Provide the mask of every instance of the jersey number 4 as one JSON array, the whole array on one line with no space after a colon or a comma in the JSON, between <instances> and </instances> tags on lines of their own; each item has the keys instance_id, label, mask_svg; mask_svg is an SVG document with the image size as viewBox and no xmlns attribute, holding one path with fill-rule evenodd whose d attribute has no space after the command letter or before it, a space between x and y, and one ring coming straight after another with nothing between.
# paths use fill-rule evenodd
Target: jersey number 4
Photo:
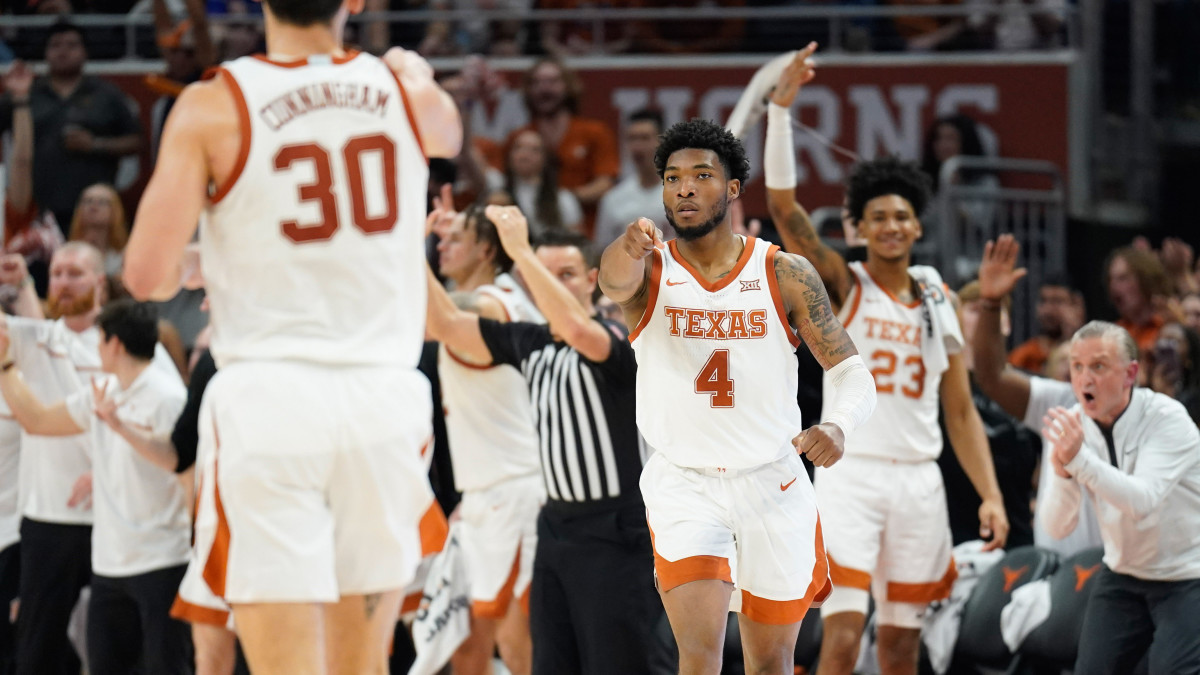
<instances>
[{"instance_id":1,"label":"jersey number 4","mask_svg":"<svg viewBox=\"0 0 1200 675\"><path fill-rule=\"evenodd\" d=\"M350 139L341 150L347 173L345 182L350 192L353 224L364 233L370 234L390 231L395 227L398 213L396 174L396 147L393 141L382 133ZM314 170L315 182L300 185L298 189L300 202L313 201L320 203L321 221L303 225L291 219L281 223L282 234L297 244L329 240L339 228L339 222L330 155L326 149L314 143L283 146L273 158L276 172L288 171L296 162L310 162ZM365 153L379 153L382 168L383 190L386 201L385 212L373 215L368 214L363 177L362 159Z\"/></svg>"},{"instance_id":2,"label":"jersey number 4","mask_svg":"<svg viewBox=\"0 0 1200 675\"><path fill-rule=\"evenodd\" d=\"M710 394L710 406L716 408L729 408L734 406L734 380L729 377L729 351L725 349L714 350L714 351L699 373L694 384L696 394Z\"/></svg>"}]
</instances>

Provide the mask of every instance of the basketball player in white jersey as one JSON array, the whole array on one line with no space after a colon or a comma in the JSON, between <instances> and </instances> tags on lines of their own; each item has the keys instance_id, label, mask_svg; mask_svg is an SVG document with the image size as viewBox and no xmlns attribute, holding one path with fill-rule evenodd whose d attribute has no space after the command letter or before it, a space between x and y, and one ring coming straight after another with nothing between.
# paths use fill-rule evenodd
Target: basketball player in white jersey
<instances>
[{"instance_id":1,"label":"basketball player in white jersey","mask_svg":"<svg viewBox=\"0 0 1200 675\"><path fill-rule=\"evenodd\" d=\"M539 445L524 375L512 365L476 365L440 345L438 365L447 434L456 487L464 495L458 511L463 529L462 542L470 584L472 620L471 634L450 661L454 672L466 675L487 674L497 643L501 657L513 675L528 675L532 653L526 595L532 577L538 513L546 497L540 471ZM482 206L476 205L455 216L446 235L438 245L440 272L454 284L456 302L462 307L492 320L545 323L544 318L510 273L514 263L503 248L496 227L486 216Z\"/></svg>"},{"instance_id":2,"label":"basketball player in white jersey","mask_svg":"<svg viewBox=\"0 0 1200 675\"><path fill-rule=\"evenodd\" d=\"M813 491L798 453L806 453L818 467L837 463L847 436L870 416L875 398L871 377L832 311L818 276L807 261L756 238L733 233L727 206L740 195L749 167L741 142L716 124L700 119L674 125L665 134L654 158L663 183L663 203L678 238L664 247L659 233L645 217L634 223L603 254L600 279L603 292L623 307L637 359L638 428L655 452L642 472L641 485L654 544L657 584L680 650L680 673L719 673L727 614L734 586L747 673L791 673L800 622L811 605L823 600L830 588L823 536ZM798 403L796 350L802 339L839 386L831 411L822 422L803 432Z\"/></svg>"},{"instance_id":3,"label":"basketball player in white jersey","mask_svg":"<svg viewBox=\"0 0 1200 675\"><path fill-rule=\"evenodd\" d=\"M461 125L453 100L434 83L429 65L409 52L389 52L389 62L341 48L347 14L362 10L364 0L265 0L266 56L247 57L224 65L214 79L191 86L182 93L166 124L156 170L142 199L126 254L125 284L137 298L169 299L178 290L182 252L202 214L201 262L212 309L212 352L220 369L205 395L200 429L214 441L213 500L201 500L197 508L217 512L211 547L192 558L215 593L229 600L251 669L257 673L385 672L387 638L392 634L403 588L414 574L420 555L418 523L432 497L419 450L431 433L429 384L416 370L424 332L425 290L423 246L428 157L454 157L461 147Z\"/></svg>"},{"instance_id":4,"label":"basketball player in white jersey","mask_svg":"<svg viewBox=\"0 0 1200 675\"><path fill-rule=\"evenodd\" d=\"M849 210L867 247L867 262L850 264L819 239L804 209L795 200L794 152L788 111L802 85L815 76L810 57L817 45L809 44L784 69L771 96L764 161L770 211L788 249L806 256L818 271L843 324L870 367L879 397L876 412L846 445L844 459L837 467L818 469L814 484L822 510L834 590L821 608L824 624L819 674L850 673L854 667L870 595L874 595L878 624L879 663L883 674L916 673L922 615L930 602L948 597L955 576L945 495L936 461L943 445L938 423L939 401L957 458L983 500L979 513L981 537L990 538L987 549L1002 547L1009 529L983 426L970 396L967 372L961 356L962 337L957 314L936 270L909 265L912 246L923 233L918 218L929 198L929 183L915 166L889 158L858 164L848 182ZM826 411L836 395L827 376L824 392Z\"/></svg>"}]
</instances>

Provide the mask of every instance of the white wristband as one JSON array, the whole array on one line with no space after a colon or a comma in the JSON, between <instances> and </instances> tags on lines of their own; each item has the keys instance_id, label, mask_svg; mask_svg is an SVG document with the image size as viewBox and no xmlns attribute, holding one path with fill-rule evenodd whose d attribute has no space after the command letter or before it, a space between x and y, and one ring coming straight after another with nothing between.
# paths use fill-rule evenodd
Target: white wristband
<instances>
[{"instance_id":1,"label":"white wristband","mask_svg":"<svg viewBox=\"0 0 1200 675\"><path fill-rule=\"evenodd\" d=\"M790 110L772 102L767 107L767 128L764 155L765 184L768 189L781 189L792 190L796 187L795 148L792 135Z\"/></svg>"},{"instance_id":2,"label":"white wristband","mask_svg":"<svg viewBox=\"0 0 1200 675\"><path fill-rule=\"evenodd\" d=\"M845 359L829 370L830 380L834 386L832 400L827 407L829 412L822 421L835 424L843 431L844 436L848 438L855 429L865 423L875 408L877 396L874 380L860 356L854 355Z\"/></svg>"}]
</instances>

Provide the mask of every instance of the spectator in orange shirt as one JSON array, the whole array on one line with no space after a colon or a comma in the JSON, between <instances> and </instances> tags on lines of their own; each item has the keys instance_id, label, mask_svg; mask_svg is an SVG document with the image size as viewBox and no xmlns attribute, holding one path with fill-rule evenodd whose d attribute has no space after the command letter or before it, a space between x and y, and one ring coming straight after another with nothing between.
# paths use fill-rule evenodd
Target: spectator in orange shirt
<instances>
[{"instance_id":1,"label":"spectator in orange shirt","mask_svg":"<svg viewBox=\"0 0 1200 675\"><path fill-rule=\"evenodd\" d=\"M524 95L531 123L509 135L506 147L525 129L532 128L539 133L558 158L559 184L573 193L584 209L584 233L590 237L594 226L596 206L599 200L614 184L621 167L615 133L604 123L598 120L579 117L578 112L581 96L581 85L576 75L557 59L543 57L525 74Z\"/></svg>"},{"instance_id":2,"label":"spectator in orange shirt","mask_svg":"<svg viewBox=\"0 0 1200 675\"><path fill-rule=\"evenodd\" d=\"M1053 350L1069 338L1084 323L1085 311L1082 294L1075 290L1065 276L1048 276L1039 287L1036 309L1039 332L1012 350L1009 355L1009 363L1031 374L1043 374L1046 362Z\"/></svg>"},{"instance_id":3,"label":"spectator in orange shirt","mask_svg":"<svg viewBox=\"0 0 1200 675\"><path fill-rule=\"evenodd\" d=\"M1110 301L1119 315L1117 324L1129 331L1143 353L1153 349L1165 320L1156 308L1171 294L1171 283L1166 271L1158 257L1153 252L1130 247L1116 249L1108 258L1105 267L1105 281Z\"/></svg>"}]
</instances>

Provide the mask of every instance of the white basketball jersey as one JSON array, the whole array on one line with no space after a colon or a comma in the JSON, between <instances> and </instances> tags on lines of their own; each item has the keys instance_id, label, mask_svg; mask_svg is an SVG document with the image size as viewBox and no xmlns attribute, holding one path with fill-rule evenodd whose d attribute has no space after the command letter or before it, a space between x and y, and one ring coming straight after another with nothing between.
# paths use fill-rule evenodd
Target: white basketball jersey
<instances>
[{"instance_id":1,"label":"white basketball jersey","mask_svg":"<svg viewBox=\"0 0 1200 675\"><path fill-rule=\"evenodd\" d=\"M201 225L202 265L211 304L212 351L219 368L239 360L296 360L333 365L392 365L416 367L423 341L426 306L424 230L428 169L404 91L388 67L377 57L353 52L345 57L312 56L305 63L277 64L260 57L243 57L221 68L238 102L242 124L242 148L238 167L226 185L217 186Z\"/></svg>"},{"instance_id":2,"label":"white basketball jersey","mask_svg":"<svg viewBox=\"0 0 1200 675\"><path fill-rule=\"evenodd\" d=\"M848 265L857 282L838 316L874 377L878 399L877 407L871 417L846 440L845 455L864 456L908 462L936 459L942 451L942 436L938 421L940 399L939 390L944 369L935 371L929 369L922 355L922 343L929 338L929 322L920 299L906 305L873 280L861 262ZM827 372L823 381L823 398L826 406L832 400L834 388Z\"/></svg>"},{"instance_id":3,"label":"white basketball jersey","mask_svg":"<svg viewBox=\"0 0 1200 675\"><path fill-rule=\"evenodd\" d=\"M509 365L477 366L456 359L443 344L439 349L438 367L448 440L456 486L460 492L479 490L509 479L538 473L540 469L538 437L526 381L519 369ZM546 322L523 290L509 274L497 275L494 284L481 287L475 291L495 298L503 305L509 321Z\"/></svg>"},{"instance_id":4,"label":"white basketball jersey","mask_svg":"<svg viewBox=\"0 0 1200 675\"><path fill-rule=\"evenodd\" d=\"M764 465L795 451L791 441L802 430L801 416L797 401L797 362L794 351L800 343L787 320L773 264L778 247L749 236L733 271L715 283L709 283L680 256L675 240L653 254L648 303L642 319L629 338L638 358L637 395L637 423L647 443L673 463L683 467L740 469Z\"/></svg>"}]
</instances>

